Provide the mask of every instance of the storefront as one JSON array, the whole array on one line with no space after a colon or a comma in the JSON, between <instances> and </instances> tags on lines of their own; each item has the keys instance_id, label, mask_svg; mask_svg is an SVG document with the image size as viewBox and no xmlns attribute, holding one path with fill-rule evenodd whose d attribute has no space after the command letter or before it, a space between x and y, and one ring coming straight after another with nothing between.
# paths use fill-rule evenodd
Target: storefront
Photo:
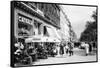
<instances>
[{"instance_id":1,"label":"storefront","mask_svg":"<svg viewBox=\"0 0 100 68\"><path fill-rule=\"evenodd\" d=\"M26 38L33 35L33 20L32 16L27 13L22 11L18 9L15 9L15 33L14 33L16 38L24 38L25 37Z\"/></svg>"},{"instance_id":2,"label":"storefront","mask_svg":"<svg viewBox=\"0 0 100 68\"><path fill-rule=\"evenodd\" d=\"M46 19L42 16L39 14L37 13L40 13L35 11L35 10L33 11L29 6L24 3L20 3L16 4L17 7L15 8L14 13L15 23L14 21L15 25L15 31L14 33L16 38L23 38L25 39L25 43L30 43L29 46L31 45L36 47L41 44L42 41L43 45L45 45L46 48L48 46L44 43L48 43L49 46L49 44L54 45L56 45L54 44L61 41L58 39L58 36L56 30L58 28L54 27L55 26L49 23L53 23L52 22ZM39 44L34 44L37 43ZM28 44L27 45L28 47Z\"/></svg>"},{"instance_id":3,"label":"storefront","mask_svg":"<svg viewBox=\"0 0 100 68\"><path fill-rule=\"evenodd\" d=\"M24 11L17 8L15 8L15 16L14 14L15 17L14 28L15 26L14 31L15 31L14 34L16 38L28 38L33 36L37 36L42 37L44 34L44 23L43 25L44 21L39 18L35 16L30 14L30 13Z\"/></svg>"},{"instance_id":4,"label":"storefront","mask_svg":"<svg viewBox=\"0 0 100 68\"><path fill-rule=\"evenodd\" d=\"M54 48L52 47L54 46L56 41L58 40L54 39L55 36L56 38L56 35L54 31L53 33L51 29L50 31L51 27L53 29L52 27L56 27L54 28L58 27L51 22L53 21L48 20L44 17L42 16L44 15L40 15L39 12L37 12L30 7L26 4L21 2L17 2L13 5L15 5L14 10L14 35L18 44L18 42L22 43L24 46L25 49L23 50L30 50L31 47L33 51L35 51L35 50L40 48L41 49L42 47L43 53L41 56L41 54L42 52L37 52L40 54L37 54L44 58L45 56L47 59L47 55L45 51L46 50L50 48ZM22 39L24 40L24 44L21 42L23 41L19 41L17 40ZM48 52L50 52L49 49ZM47 28L49 27L50 29ZM50 46L49 48L47 47ZM39 51L38 49L37 51ZM34 53L36 52L32 52ZM51 34L52 33L54 34Z\"/></svg>"},{"instance_id":5,"label":"storefront","mask_svg":"<svg viewBox=\"0 0 100 68\"><path fill-rule=\"evenodd\" d=\"M54 22L48 20L44 17L43 12L41 16L40 13L36 10L32 9L32 7L31 7L27 4L22 2L20 3L21 2L16 2L15 5L16 7L14 11L14 18L15 18L14 22L15 26L13 27L15 27L14 31L15 37L19 38L20 37L26 37L27 38L31 36L35 36L48 37L53 37L51 36L56 37L57 37L57 32L56 34L52 27L57 28L53 26L55 25L49 24Z\"/></svg>"}]
</instances>

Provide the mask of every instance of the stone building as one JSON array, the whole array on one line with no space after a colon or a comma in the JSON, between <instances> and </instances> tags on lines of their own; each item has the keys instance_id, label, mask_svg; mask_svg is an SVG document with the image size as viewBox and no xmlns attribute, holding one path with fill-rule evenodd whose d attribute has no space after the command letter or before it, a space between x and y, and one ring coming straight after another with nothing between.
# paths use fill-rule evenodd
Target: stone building
<instances>
[{"instance_id":1,"label":"stone building","mask_svg":"<svg viewBox=\"0 0 100 68\"><path fill-rule=\"evenodd\" d=\"M56 30L59 30L60 28L60 11L59 6L55 4L51 4L47 3L48 4L43 3L31 2L19 2L15 1L14 4L14 36L17 38L27 38L32 36L45 37L49 37L54 38L52 37L58 38L58 36ZM41 38L40 39L41 41Z\"/></svg>"}]
</instances>

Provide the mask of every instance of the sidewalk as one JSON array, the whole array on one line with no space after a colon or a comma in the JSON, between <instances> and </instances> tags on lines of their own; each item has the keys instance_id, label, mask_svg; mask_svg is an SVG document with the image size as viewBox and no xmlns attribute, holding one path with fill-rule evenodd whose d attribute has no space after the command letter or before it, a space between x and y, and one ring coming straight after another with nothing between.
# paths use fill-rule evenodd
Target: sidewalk
<instances>
[{"instance_id":1,"label":"sidewalk","mask_svg":"<svg viewBox=\"0 0 100 68\"><path fill-rule=\"evenodd\" d=\"M96 55L94 54L95 55L91 55L85 56L85 50L81 49L74 48L74 55L73 56L69 56L65 54L63 56L61 55L54 57L48 57L48 59L41 59L33 63L33 65L37 65L48 64L54 64L63 63L67 63L80 62L85 62L96 61Z\"/></svg>"},{"instance_id":2,"label":"sidewalk","mask_svg":"<svg viewBox=\"0 0 100 68\"><path fill-rule=\"evenodd\" d=\"M94 51L93 54L91 54L87 56L85 56L85 50L83 49L74 48L73 51L74 51L74 55L73 56L69 56L68 54L61 55L53 57L48 57L48 59L38 59L37 61L33 62L32 66L33 65L37 65L50 64L55 64L64 63L68 63L81 62L85 62L96 61L96 55ZM18 64L18 66L30 66L28 65L24 65Z\"/></svg>"}]
</instances>

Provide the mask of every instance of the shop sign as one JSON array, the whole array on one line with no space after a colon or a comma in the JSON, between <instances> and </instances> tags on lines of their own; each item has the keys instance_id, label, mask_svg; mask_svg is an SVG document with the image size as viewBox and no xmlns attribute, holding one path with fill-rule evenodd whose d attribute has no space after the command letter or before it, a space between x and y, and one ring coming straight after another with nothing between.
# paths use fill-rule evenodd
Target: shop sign
<instances>
[{"instance_id":1,"label":"shop sign","mask_svg":"<svg viewBox=\"0 0 100 68\"><path fill-rule=\"evenodd\" d=\"M32 23L32 19L28 17L21 14L18 14L18 20L19 22L31 24Z\"/></svg>"}]
</instances>

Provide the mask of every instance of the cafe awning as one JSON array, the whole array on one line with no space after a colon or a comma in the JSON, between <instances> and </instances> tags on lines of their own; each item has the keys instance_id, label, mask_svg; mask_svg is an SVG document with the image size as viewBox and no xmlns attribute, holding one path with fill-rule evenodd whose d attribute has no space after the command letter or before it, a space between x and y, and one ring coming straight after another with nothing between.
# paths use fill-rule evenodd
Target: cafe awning
<instances>
[{"instance_id":1,"label":"cafe awning","mask_svg":"<svg viewBox=\"0 0 100 68\"><path fill-rule=\"evenodd\" d=\"M25 40L26 43L31 42L46 42L50 41L50 38L46 36L32 36L28 38Z\"/></svg>"},{"instance_id":2,"label":"cafe awning","mask_svg":"<svg viewBox=\"0 0 100 68\"><path fill-rule=\"evenodd\" d=\"M57 38L61 39L60 38L60 37L57 32L57 30L53 27L49 28L51 27L45 27L47 28L47 32L48 32L50 37Z\"/></svg>"},{"instance_id":3,"label":"cafe awning","mask_svg":"<svg viewBox=\"0 0 100 68\"><path fill-rule=\"evenodd\" d=\"M32 36L28 38L25 40L26 43L31 42L42 42L41 37L42 36Z\"/></svg>"}]
</instances>

